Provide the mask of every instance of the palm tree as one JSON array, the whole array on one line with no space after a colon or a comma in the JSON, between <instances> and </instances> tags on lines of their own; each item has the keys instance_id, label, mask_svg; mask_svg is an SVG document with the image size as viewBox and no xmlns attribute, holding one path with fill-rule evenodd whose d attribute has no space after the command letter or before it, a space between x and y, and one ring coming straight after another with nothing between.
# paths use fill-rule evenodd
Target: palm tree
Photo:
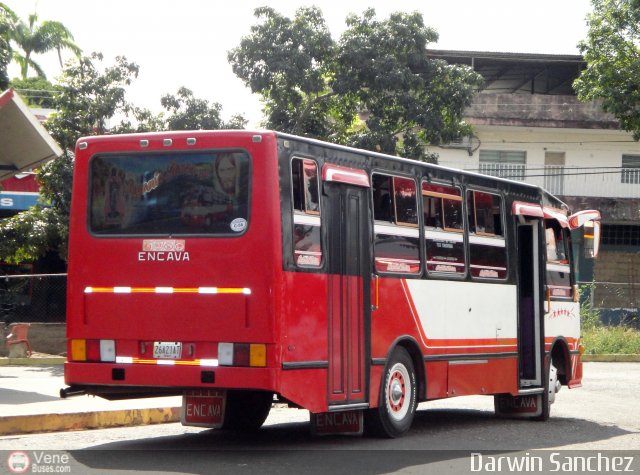
<instances>
[{"instance_id":1,"label":"palm tree","mask_svg":"<svg viewBox=\"0 0 640 475\"><path fill-rule=\"evenodd\" d=\"M11 33L15 24L17 21L17 17L13 11L7 6L4 3L0 2L0 92L8 87L9 81L7 71L8 64L10 63L12 55L12 50L10 42L11 37Z\"/></svg>"},{"instance_id":2,"label":"palm tree","mask_svg":"<svg viewBox=\"0 0 640 475\"><path fill-rule=\"evenodd\" d=\"M36 23L38 18L36 13L28 16L28 25L21 20L16 23L10 34L11 38L18 48L22 50L23 54L14 51L13 58L20 66L22 79L27 79L29 68L33 68L40 77L46 77L41 67L32 58L32 54L41 54L56 49L61 68L63 66L61 52L62 49L69 49L78 57L82 51L73 41L73 37L71 33L62 23L55 21L44 21L38 25Z\"/></svg>"}]
</instances>

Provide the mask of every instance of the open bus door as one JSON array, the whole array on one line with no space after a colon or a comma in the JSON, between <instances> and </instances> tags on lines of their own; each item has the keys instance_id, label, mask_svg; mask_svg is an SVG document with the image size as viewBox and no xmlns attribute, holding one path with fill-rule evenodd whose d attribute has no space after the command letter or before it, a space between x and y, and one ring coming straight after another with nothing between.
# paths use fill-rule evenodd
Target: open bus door
<instances>
[{"instance_id":1,"label":"open bus door","mask_svg":"<svg viewBox=\"0 0 640 475\"><path fill-rule=\"evenodd\" d=\"M544 214L541 205L530 203L514 202L512 211L516 226L516 252L518 299L517 311L518 331L518 395L498 394L495 398L495 413L501 416L548 419L549 411L544 409L546 405L545 390L546 369L543 348L544 322L543 313L543 290L542 270L544 263L541 237Z\"/></svg>"},{"instance_id":2,"label":"open bus door","mask_svg":"<svg viewBox=\"0 0 640 475\"><path fill-rule=\"evenodd\" d=\"M541 386L542 363L543 359L541 353L542 346L541 335L543 334L541 308L541 284L540 273L541 261L539 239L540 219L531 219L517 225L518 294L518 342L519 364L519 389L524 390L529 388Z\"/></svg>"}]
</instances>

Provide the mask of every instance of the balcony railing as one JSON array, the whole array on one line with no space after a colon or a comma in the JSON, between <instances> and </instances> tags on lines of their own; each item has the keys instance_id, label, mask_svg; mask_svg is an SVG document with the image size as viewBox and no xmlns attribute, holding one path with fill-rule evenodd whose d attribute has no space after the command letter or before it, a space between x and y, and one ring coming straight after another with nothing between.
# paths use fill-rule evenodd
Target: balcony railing
<instances>
[{"instance_id":1,"label":"balcony railing","mask_svg":"<svg viewBox=\"0 0 640 475\"><path fill-rule=\"evenodd\" d=\"M460 168L485 174L522 181L543 187L552 194L564 196L602 197L611 198L640 198L640 168L601 167L589 168L585 167L528 165L518 164L481 163L480 166L467 164L441 162L442 165Z\"/></svg>"}]
</instances>

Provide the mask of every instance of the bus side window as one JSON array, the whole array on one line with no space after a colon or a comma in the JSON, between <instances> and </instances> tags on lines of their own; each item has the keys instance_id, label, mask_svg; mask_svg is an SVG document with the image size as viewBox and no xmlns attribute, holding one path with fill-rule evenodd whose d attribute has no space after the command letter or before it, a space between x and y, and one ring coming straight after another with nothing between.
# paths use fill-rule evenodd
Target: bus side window
<instances>
[{"instance_id":1,"label":"bus side window","mask_svg":"<svg viewBox=\"0 0 640 475\"><path fill-rule=\"evenodd\" d=\"M455 187L429 183L422 183L423 214L424 220L427 271L430 272L462 275L465 271L465 262L463 233L464 229L461 190Z\"/></svg>"},{"instance_id":2,"label":"bus side window","mask_svg":"<svg viewBox=\"0 0 640 475\"><path fill-rule=\"evenodd\" d=\"M499 195L483 192L469 190L467 194L467 204L469 227L470 267L472 276L478 278L506 279L507 275L507 259L506 246L502 221L502 214L503 201Z\"/></svg>"},{"instance_id":3,"label":"bus side window","mask_svg":"<svg viewBox=\"0 0 640 475\"><path fill-rule=\"evenodd\" d=\"M319 204L319 190L318 167L316 162L310 159L293 158L291 167L292 185L294 261L298 267L320 267L322 262L320 205Z\"/></svg>"},{"instance_id":4,"label":"bus side window","mask_svg":"<svg viewBox=\"0 0 640 475\"><path fill-rule=\"evenodd\" d=\"M419 237L417 207L417 190L415 180L407 178L374 173L372 177L372 185L374 220L374 251L376 271L409 274L416 274L420 272Z\"/></svg>"},{"instance_id":5,"label":"bus side window","mask_svg":"<svg viewBox=\"0 0 640 475\"><path fill-rule=\"evenodd\" d=\"M551 298L572 298L573 294L571 282L570 267L568 259L568 231L562 228L558 221L550 218L545 221L545 234L547 258L546 271L547 288Z\"/></svg>"}]
</instances>

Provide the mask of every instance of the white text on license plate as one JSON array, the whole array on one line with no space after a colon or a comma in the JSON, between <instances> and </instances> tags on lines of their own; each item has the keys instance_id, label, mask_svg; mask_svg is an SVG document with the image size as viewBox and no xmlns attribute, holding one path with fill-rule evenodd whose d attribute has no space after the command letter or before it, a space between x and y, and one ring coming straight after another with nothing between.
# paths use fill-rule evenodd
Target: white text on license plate
<instances>
[{"instance_id":1,"label":"white text on license plate","mask_svg":"<svg viewBox=\"0 0 640 475\"><path fill-rule=\"evenodd\" d=\"M153 357L157 359L177 359L181 358L182 342L154 342L153 353Z\"/></svg>"}]
</instances>

